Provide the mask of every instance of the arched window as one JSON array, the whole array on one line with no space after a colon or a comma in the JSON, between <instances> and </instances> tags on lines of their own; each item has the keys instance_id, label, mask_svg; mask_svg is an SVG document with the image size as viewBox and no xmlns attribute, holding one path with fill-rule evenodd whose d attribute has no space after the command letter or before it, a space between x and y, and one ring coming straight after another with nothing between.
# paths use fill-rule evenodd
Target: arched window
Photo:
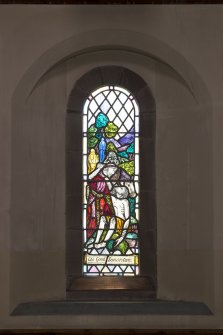
<instances>
[{"instance_id":1,"label":"arched window","mask_svg":"<svg viewBox=\"0 0 223 335\"><path fill-rule=\"evenodd\" d=\"M82 299L128 299L130 288L132 299L146 299L156 297L156 212L155 189L155 103L152 95L146 83L140 76L126 68L115 66L104 66L90 71L81 77L75 84L68 101L66 125L66 183L67 259L66 263L67 285L67 297Z\"/></svg>"},{"instance_id":2,"label":"arched window","mask_svg":"<svg viewBox=\"0 0 223 335\"><path fill-rule=\"evenodd\" d=\"M83 276L134 276L139 275L139 238L138 234L139 216L139 109L136 101L130 92L122 87L114 86L103 86L90 94L84 105L83 114L83 237L84 241Z\"/></svg>"}]
</instances>

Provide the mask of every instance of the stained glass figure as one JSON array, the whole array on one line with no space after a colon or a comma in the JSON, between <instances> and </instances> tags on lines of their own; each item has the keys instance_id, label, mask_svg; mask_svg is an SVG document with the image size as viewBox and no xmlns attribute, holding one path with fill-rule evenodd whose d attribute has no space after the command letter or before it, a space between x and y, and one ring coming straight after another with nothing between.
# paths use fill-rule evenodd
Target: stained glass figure
<instances>
[{"instance_id":1,"label":"stained glass figure","mask_svg":"<svg viewBox=\"0 0 223 335\"><path fill-rule=\"evenodd\" d=\"M130 92L123 88L115 86L105 86L94 91L86 100L83 111L83 276L134 276L139 275L139 238L138 234L139 216L139 111L136 101Z\"/></svg>"}]
</instances>

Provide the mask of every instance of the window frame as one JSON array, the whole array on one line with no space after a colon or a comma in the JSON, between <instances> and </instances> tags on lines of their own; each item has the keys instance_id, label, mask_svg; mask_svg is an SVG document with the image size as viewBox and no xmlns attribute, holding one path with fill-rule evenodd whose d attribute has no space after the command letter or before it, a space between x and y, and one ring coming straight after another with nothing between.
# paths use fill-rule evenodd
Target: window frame
<instances>
[{"instance_id":1,"label":"window frame","mask_svg":"<svg viewBox=\"0 0 223 335\"><path fill-rule=\"evenodd\" d=\"M105 66L98 67L84 74L75 84L70 94L68 101L66 119L66 266L67 288L67 298L82 300L124 300L128 299L131 290L131 298L135 300L153 299L156 298L157 285L157 259L156 255L157 243L155 181L155 102L151 92L145 81L136 73L126 68L117 66ZM137 102L139 107L140 127L139 137L140 159L140 219L139 230L140 252L140 276L128 278L122 277L114 279L114 277L100 277L88 278L82 276L82 209L82 164L82 116L84 103L90 94L98 88L104 86L119 86L124 88L131 92Z\"/></svg>"}]
</instances>

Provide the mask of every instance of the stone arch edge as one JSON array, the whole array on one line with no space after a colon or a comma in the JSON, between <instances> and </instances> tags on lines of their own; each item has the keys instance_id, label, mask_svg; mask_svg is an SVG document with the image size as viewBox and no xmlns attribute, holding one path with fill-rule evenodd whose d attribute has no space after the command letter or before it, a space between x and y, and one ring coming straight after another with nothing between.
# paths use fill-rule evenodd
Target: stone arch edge
<instances>
[{"instance_id":1,"label":"stone arch edge","mask_svg":"<svg viewBox=\"0 0 223 335\"><path fill-rule=\"evenodd\" d=\"M197 102L211 106L211 99L207 88L199 73L196 71L191 63L187 61L185 57L168 44L150 35L133 31L123 30L115 30L97 30L76 35L65 40L55 45L37 59L25 73L14 91L12 99L14 105L26 101L41 79L45 74L56 66L71 58L74 58L89 53L97 51L114 50L126 51L148 57L156 60L167 65L180 76L184 84ZM128 39L130 35L132 38Z\"/></svg>"},{"instance_id":2,"label":"stone arch edge","mask_svg":"<svg viewBox=\"0 0 223 335\"><path fill-rule=\"evenodd\" d=\"M72 159L72 151L79 153L78 162L82 160L81 153L77 150L81 145L80 140L82 136L81 130L83 105L88 96L96 89L103 86L117 85L129 90L138 102L141 128L139 137L140 145L140 173L144 178L144 182L140 184L141 195L140 196L140 204L141 212L140 216L141 230L139 228L141 252L140 250L141 278L135 279L140 287L144 289L144 296L155 299L157 292L157 270L156 266L157 262L156 219L156 197L155 174L155 127L156 123L155 112L155 101L151 91L144 80L140 75L126 67L120 66L100 66L92 69L82 75L75 83L68 99L68 106L66 118L66 190L67 200L71 194L80 201L77 207L66 200L66 212L74 214L66 216L66 225L69 229L72 227L78 231L79 224L82 220L79 212L82 202L81 191L71 186L74 179L74 185L78 185L78 177L75 172L75 165ZM80 242L75 241L75 254L80 256L75 258L75 262L72 262L73 254L69 247L70 243L66 243L67 265L66 269L67 281L67 298L77 298L76 288L77 284L82 288L88 286L89 279L83 278L81 283L81 262L82 246ZM127 287L132 285L126 278L120 278L121 282L117 284L116 292L120 284ZM139 286L133 288L131 295L142 299L139 289ZM113 292L110 298L111 300L115 294L120 300L125 298L126 292L122 293ZM98 278L102 286L106 287L107 283L105 278ZM105 297L106 292L102 292L96 296ZM150 230L144 230L149 221ZM149 250L147 240L152 241ZM92 292L88 297L94 297L96 293ZM147 160L143 159L144 156L150 157ZM82 241L79 237L78 241Z\"/></svg>"}]
</instances>

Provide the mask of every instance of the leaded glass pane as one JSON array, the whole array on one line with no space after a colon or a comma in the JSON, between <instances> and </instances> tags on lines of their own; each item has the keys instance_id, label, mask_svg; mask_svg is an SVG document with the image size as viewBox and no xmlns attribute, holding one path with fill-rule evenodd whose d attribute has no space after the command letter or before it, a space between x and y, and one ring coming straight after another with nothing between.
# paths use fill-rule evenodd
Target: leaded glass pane
<instances>
[{"instance_id":1,"label":"leaded glass pane","mask_svg":"<svg viewBox=\"0 0 223 335\"><path fill-rule=\"evenodd\" d=\"M139 215L139 141L138 137L139 127L139 113L138 106L133 96L126 89L115 86L108 86L100 88L92 93L86 101L83 111L83 219L82 227L83 231L83 276L134 276L139 275L139 239L138 235Z\"/></svg>"}]
</instances>

